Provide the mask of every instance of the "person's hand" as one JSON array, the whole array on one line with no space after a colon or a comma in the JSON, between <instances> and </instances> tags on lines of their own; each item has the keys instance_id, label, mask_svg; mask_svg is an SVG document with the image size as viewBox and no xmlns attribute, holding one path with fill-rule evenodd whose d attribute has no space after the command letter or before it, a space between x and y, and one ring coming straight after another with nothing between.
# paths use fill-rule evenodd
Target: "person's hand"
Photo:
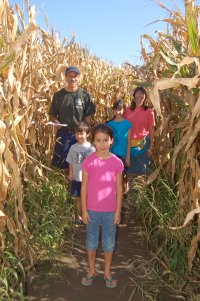
<instances>
[{"instance_id":1,"label":"person's hand","mask_svg":"<svg viewBox=\"0 0 200 301\"><path fill-rule=\"evenodd\" d=\"M147 151L147 156L150 157L152 156L152 149L149 148Z\"/></svg>"},{"instance_id":2,"label":"person's hand","mask_svg":"<svg viewBox=\"0 0 200 301\"><path fill-rule=\"evenodd\" d=\"M89 220L91 220L89 215L87 211L83 211L82 214L82 220L84 224L89 224L87 223L91 221Z\"/></svg>"},{"instance_id":3,"label":"person's hand","mask_svg":"<svg viewBox=\"0 0 200 301\"><path fill-rule=\"evenodd\" d=\"M121 219L121 217L120 212L117 212L117 210L114 216L114 224L116 225L120 223Z\"/></svg>"},{"instance_id":4,"label":"person's hand","mask_svg":"<svg viewBox=\"0 0 200 301\"><path fill-rule=\"evenodd\" d=\"M59 124L61 123L57 120L54 120L54 125L57 129L61 129L61 126ZM57 124L58 124L58 125L57 126Z\"/></svg>"},{"instance_id":5,"label":"person's hand","mask_svg":"<svg viewBox=\"0 0 200 301\"><path fill-rule=\"evenodd\" d=\"M130 157L127 156L125 160L125 163L128 168L130 165Z\"/></svg>"}]
</instances>

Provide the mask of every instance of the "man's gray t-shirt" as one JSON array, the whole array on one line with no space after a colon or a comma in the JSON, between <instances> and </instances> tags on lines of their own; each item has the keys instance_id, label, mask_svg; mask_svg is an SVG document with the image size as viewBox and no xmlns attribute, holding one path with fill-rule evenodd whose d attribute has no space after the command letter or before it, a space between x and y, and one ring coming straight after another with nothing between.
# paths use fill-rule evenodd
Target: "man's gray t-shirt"
<instances>
[{"instance_id":1,"label":"man's gray t-shirt","mask_svg":"<svg viewBox=\"0 0 200 301\"><path fill-rule=\"evenodd\" d=\"M81 182L82 180L82 163L85 158L90 154L94 152L95 152L95 148L90 142L86 142L84 145L78 144L80 143L74 143L76 144L72 145L68 153L66 160L69 164L72 164L73 174L74 180Z\"/></svg>"}]
</instances>

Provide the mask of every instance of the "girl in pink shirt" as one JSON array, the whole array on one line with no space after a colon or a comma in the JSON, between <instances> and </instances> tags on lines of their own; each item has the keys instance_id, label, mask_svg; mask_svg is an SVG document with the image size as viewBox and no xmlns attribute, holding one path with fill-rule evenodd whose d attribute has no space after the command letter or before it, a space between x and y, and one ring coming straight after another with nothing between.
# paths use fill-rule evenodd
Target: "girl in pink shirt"
<instances>
[{"instance_id":1,"label":"girl in pink shirt","mask_svg":"<svg viewBox=\"0 0 200 301\"><path fill-rule=\"evenodd\" d=\"M153 110L147 106L146 102L147 100L147 93L143 87L137 87L134 91L133 95L133 99L131 103L130 107L126 108L125 114L125 118L132 123L131 136L131 142L130 165L127 173L130 174L141 175L150 173L150 159L152 155L154 137L154 133L155 119Z\"/></svg>"},{"instance_id":2,"label":"girl in pink shirt","mask_svg":"<svg viewBox=\"0 0 200 301\"><path fill-rule=\"evenodd\" d=\"M105 259L104 279L107 287L112 288L116 287L117 283L111 276L111 263L115 246L116 226L120 221L120 217L122 198L122 172L124 168L121 160L109 151L110 147L113 142L113 133L111 128L105 124L100 124L93 128L92 141L96 148L96 152L90 155L83 161L82 168L82 181L81 192L82 214L82 220L86 225L87 235L86 246L88 255L89 271L87 275L81 279L81 283L86 286L90 286L95 276L95 265L96 251L98 247L99 239L99 230L101 225L102 231L102 243Z\"/></svg>"}]
</instances>

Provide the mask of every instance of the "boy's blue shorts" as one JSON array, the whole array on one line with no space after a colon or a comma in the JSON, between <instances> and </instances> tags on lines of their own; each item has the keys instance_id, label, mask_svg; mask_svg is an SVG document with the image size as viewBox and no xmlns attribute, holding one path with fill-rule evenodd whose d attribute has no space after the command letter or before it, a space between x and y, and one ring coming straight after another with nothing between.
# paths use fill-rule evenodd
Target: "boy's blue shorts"
<instances>
[{"instance_id":1,"label":"boy's blue shorts","mask_svg":"<svg viewBox=\"0 0 200 301\"><path fill-rule=\"evenodd\" d=\"M116 230L116 226L114 223L114 218L115 212L99 212L88 210L88 214L89 214L91 220L86 226L87 233L86 246L87 250L97 250L99 243L99 235L100 225L102 229L102 248L104 252L113 252L115 248Z\"/></svg>"},{"instance_id":2,"label":"boy's blue shorts","mask_svg":"<svg viewBox=\"0 0 200 301\"><path fill-rule=\"evenodd\" d=\"M71 182L71 196L74 197L80 197L81 189L81 182L74 180L72 181Z\"/></svg>"}]
</instances>

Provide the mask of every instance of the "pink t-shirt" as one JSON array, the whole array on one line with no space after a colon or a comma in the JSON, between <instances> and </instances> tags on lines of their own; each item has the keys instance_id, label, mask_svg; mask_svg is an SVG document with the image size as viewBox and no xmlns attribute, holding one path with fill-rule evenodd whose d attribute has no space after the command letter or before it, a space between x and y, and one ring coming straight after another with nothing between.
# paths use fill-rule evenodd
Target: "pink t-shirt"
<instances>
[{"instance_id":1,"label":"pink t-shirt","mask_svg":"<svg viewBox=\"0 0 200 301\"><path fill-rule=\"evenodd\" d=\"M131 133L131 139L140 139L148 135L150 130L154 125L155 127L155 119L153 110L150 108L149 108L146 110L145 111L142 107L131 110L130 108L126 108L125 116L124 117L131 122L132 126Z\"/></svg>"},{"instance_id":2,"label":"pink t-shirt","mask_svg":"<svg viewBox=\"0 0 200 301\"><path fill-rule=\"evenodd\" d=\"M82 170L86 171L88 175L87 204L87 209L100 212L112 212L116 210L117 201L116 194L116 178L118 173L122 173L124 167L122 161L116 156L113 153L110 158L106 159L100 159L95 152L90 155L84 159L82 166Z\"/></svg>"}]
</instances>

